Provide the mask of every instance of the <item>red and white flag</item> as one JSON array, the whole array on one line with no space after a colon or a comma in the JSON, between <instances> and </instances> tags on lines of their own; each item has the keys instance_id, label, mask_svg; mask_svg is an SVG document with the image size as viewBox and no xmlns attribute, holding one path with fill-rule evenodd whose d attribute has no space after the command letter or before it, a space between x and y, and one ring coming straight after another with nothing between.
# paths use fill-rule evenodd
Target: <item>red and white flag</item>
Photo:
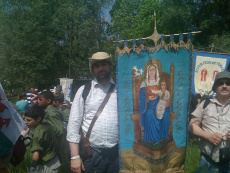
<instances>
[{"instance_id":1,"label":"red and white flag","mask_svg":"<svg viewBox=\"0 0 230 173\"><path fill-rule=\"evenodd\" d=\"M8 155L11 151L12 150L14 145L18 138L22 133L24 131L25 123L21 117L16 111L12 105L9 102L6 97L5 93L1 84L0 85L0 142L0 159L3 159L8 156Z\"/></svg>"}]
</instances>

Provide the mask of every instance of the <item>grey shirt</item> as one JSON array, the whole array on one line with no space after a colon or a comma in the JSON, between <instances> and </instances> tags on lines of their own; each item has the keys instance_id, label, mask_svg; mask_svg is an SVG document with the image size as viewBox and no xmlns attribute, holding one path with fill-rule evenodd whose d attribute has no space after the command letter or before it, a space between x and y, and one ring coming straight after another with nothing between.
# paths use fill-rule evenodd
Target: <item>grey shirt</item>
<instances>
[{"instance_id":1,"label":"grey shirt","mask_svg":"<svg viewBox=\"0 0 230 173\"><path fill-rule=\"evenodd\" d=\"M226 135L227 135L228 130L230 130L230 100L224 105L222 105L215 97L214 99L210 99L210 103L208 105L205 109L203 109L204 101L198 106L192 114L194 116L198 118L201 122L201 127L203 130L213 134L217 132L221 133L223 137L222 142L221 142L216 146L215 146L208 141L202 138L201 137L200 145L201 151L207 155L209 155L212 160L216 162L219 162L219 149L222 147L226 146L230 147L230 143L227 139Z\"/></svg>"}]
</instances>

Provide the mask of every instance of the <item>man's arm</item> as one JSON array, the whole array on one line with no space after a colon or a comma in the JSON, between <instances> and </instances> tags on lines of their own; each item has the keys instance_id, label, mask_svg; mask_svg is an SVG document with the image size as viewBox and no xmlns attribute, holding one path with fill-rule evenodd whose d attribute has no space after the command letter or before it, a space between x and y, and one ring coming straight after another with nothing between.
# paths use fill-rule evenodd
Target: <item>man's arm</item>
<instances>
[{"instance_id":1,"label":"man's arm","mask_svg":"<svg viewBox=\"0 0 230 173\"><path fill-rule=\"evenodd\" d=\"M190 122L189 125L188 130L195 135L207 140L212 143L212 144L217 145L221 142L222 138L222 134L215 132L217 133L212 133L205 131L200 127L201 123L201 120L194 116L193 117Z\"/></svg>"},{"instance_id":2,"label":"man's arm","mask_svg":"<svg viewBox=\"0 0 230 173\"><path fill-rule=\"evenodd\" d=\"M81 158L76 158L78 159L72 159L74 160L71 159L71 171L75 173L81 173L81 170L85 171L85 169L82 161ZM70 141L69 146L70 144L71 158L73 158L71 157L78 156L80 154L79 151L79 144L77 143L71 143Z\"/></svg>"},{"instance_id":3,"label":"man's arm","mask_svg":"<svg viewBox=\"0 0 230 173\"><path fill-rule=\"evenodd\" d=\"M80 133L80 128L81 128L84 111L84 102L82 98L82 94L84 86L82 86L77 92L74 99L71 109L68 123L67 132L67 139L69 142L71 154L71 157L77 156L79 155L79 151ZM71 160L71 170L75 173L80 173L82 168L84 171L84 166L81 159L80 158L76 158L78 159Z\"/></svg>"},{"instance_id":4,"label":"man's arm","mask_svg":"<svg viewBox=\"0 0 230 173\"><path fill-rule=\"evenodd\" d=\"M38 96L35 94L30 94L32 95L31 100L31 101L35 101L33 100L37 99Z\"/></svg>"},{"instance_id":5,"label":"man's arm","mask_svg":"<svg viewBox=\"0 0 230 173\"><path fill-rule=\"evenodd\" d=\"M32 154L32 161L29 165L28 168L29 169L28 172L37 172L39 160L40 156L39 151L34 151Z\"/></svg>"}]
</instances>

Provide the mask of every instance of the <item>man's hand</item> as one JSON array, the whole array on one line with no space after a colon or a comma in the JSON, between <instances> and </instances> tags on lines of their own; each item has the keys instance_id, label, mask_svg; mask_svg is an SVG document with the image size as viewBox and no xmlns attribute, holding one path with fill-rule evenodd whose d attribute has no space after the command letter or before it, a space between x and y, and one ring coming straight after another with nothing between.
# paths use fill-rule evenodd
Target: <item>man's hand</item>
<instances>
[{"instance_id":1,"label":"man's hand","mask_svg":"<svg viewBox=\"0 0 230 173\"><path fill-rule=\"evenodd\" d=\"M85 171L85 169L82 161L79 157L79 159L71 160L71 171L74 173L81 173L82 171L81 170Z\"/></svg>"},{"instance_id":2,"label":"man's hand","mask_svg":"<svg viewBox=\"0 0 230 173\"><path fill-rule=\"evenodd\" d=\"M23 137L25 137L29 134L30 128L27 128L22 134Z\"/></svg>"},{"instance_id":3,"label":"man's hand","mask_svg":"<svg viewBox=\"0 0 230 173\"><path fill-rule=\"evenodd\" d=\"M211 133L209 134L207 139L212 143L212 144L217 145L221 142L222 138L222 134L217 132L212 134Z\"/></svg>"}]
</instances>

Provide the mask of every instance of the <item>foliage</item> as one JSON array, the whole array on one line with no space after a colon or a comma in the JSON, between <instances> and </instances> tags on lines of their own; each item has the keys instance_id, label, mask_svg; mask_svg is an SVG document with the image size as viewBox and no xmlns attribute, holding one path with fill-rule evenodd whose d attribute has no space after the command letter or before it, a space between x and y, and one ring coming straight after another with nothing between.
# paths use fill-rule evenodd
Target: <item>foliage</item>
<instances>
[{"instance_id":1,"label":"foliage","mask_svg":"<svg viewBox=\"0 0 230 173\"><path fill-rule=\"evenodd\" d=\"M228 39L230 32L230 1L226 0L212 0L214 1L198 0L196 5L197 5L196 9L197 8L193 21L194 25L200 30L202 30L202 34L197 37L196 38L194 42L197 46L198 47L209 47L213 43L218 48L222 49L221 53L229 53L230 51L230 40ZM220 42L221 38L223 40Z\"/></svg>"},{"instance_id":2,"label":"foliage","mask_svg":"<svg viewBox=\"0 0 230 173\"><path fill-rule=\"evenodd\" d=\"M224 39L220 44L220 38L226 38L230 32L230 2L226 0L221 1L217 0L210 1L202 0L131 0L116 0L113 5L112 9L110 13L112 18L110 29L114 40L119 40L135 38L141 38L149 36L154 32L154 10L157 14L157 28L159 33L164 34L170 34L188 32L197 31L201 30L202 34L197 35L194 39L193 42L195 46L201 48L210 47L211 43L228 52L230 52L230 40Z\"/></svg>"},{"instance_id":3,"label":"foliage","mask_svg":"<svg viewBox=\"0 0 230 173\"><path fill-rule=\"evenodd\" d=\"M110 53L114 53L114 45L108 45L108 40L116 40L146 37L151 35L154 30L154 10L157 14L157 28L159 33L169 34L201 30L202 34L195 36L193 42L195 46L200 48L209 47L212 43L223 53L230 52L230 41L229 37L230 21L230 2L227 0L214 0L210 1L202 0L115 0L110 12L111 16L111 21L109 24L102 16L102 9L111 2L108 0L81 0L77 1L73 0L53 0L47 1L39 0L35 1L17 0L2 0L0 3L0 65L1 71L0 76L0 80L6 90L10 90L13 88L25 89L32 85L35 85L43 89L48 87L58 82L58 77L70 77L75 79L89 76L88 63L88 59L95 51L106 51Z\"/></svg>"},{"instance_id":4,"label":"foliage","mask_svg":"<svg viewBox=\"0 0 230 173\"><path fill-rule=\"evenodd\" d=\"M73 77L88 76L88 59L92 53L101 49L106 39L104 30L107 24L101 16L101 10L103 6L108 1L100 0L95 0L91 1L83 0L78 1L70 0L54 0L46 1L40 0L36 1L16 0L2 0L0 8L0 48L1 52L0 59L1 63L0 66L1 70L0 81L9 80L11 88L20 87L27 88L32 85L36 85L42 88L46 88L55 83L59 77Z\"/></svg>"},{"instance_id":5,"label":"foliage","mask_svg":"<svg viewBox=\"0 0 230 173\"><path fill-rule=\"evenodd\" d=\"M112 18L111 25L111 32L114 38L119 39L126 39L142 37L149 36L153 30L154 26L153 27L154 9L157 9L158 4L156 1L152 0L122 0L118 0L114 2L112 9L110 12Z\"/></svg>"},{"instance_id":6,"label":"foliage","mask_svg":"<svg viewBox=\"0 0 230 173\"><path fill-rule=\"evenodd\" d=\"M112 24L111 29L115 37L119 39L124 39L145 37L149 36L153 33L154 29L154 11L158 12L157 13L157 27L159 32L166 34L184 32L191 28L190 14L192 9L193 1L186 2L177 0L178 1L172 0L165 1L147 0L130 0L126 1L122 0L117 0L113 5L112 9L110 13L112 17Z\"/></svg>"}]
</instances>

